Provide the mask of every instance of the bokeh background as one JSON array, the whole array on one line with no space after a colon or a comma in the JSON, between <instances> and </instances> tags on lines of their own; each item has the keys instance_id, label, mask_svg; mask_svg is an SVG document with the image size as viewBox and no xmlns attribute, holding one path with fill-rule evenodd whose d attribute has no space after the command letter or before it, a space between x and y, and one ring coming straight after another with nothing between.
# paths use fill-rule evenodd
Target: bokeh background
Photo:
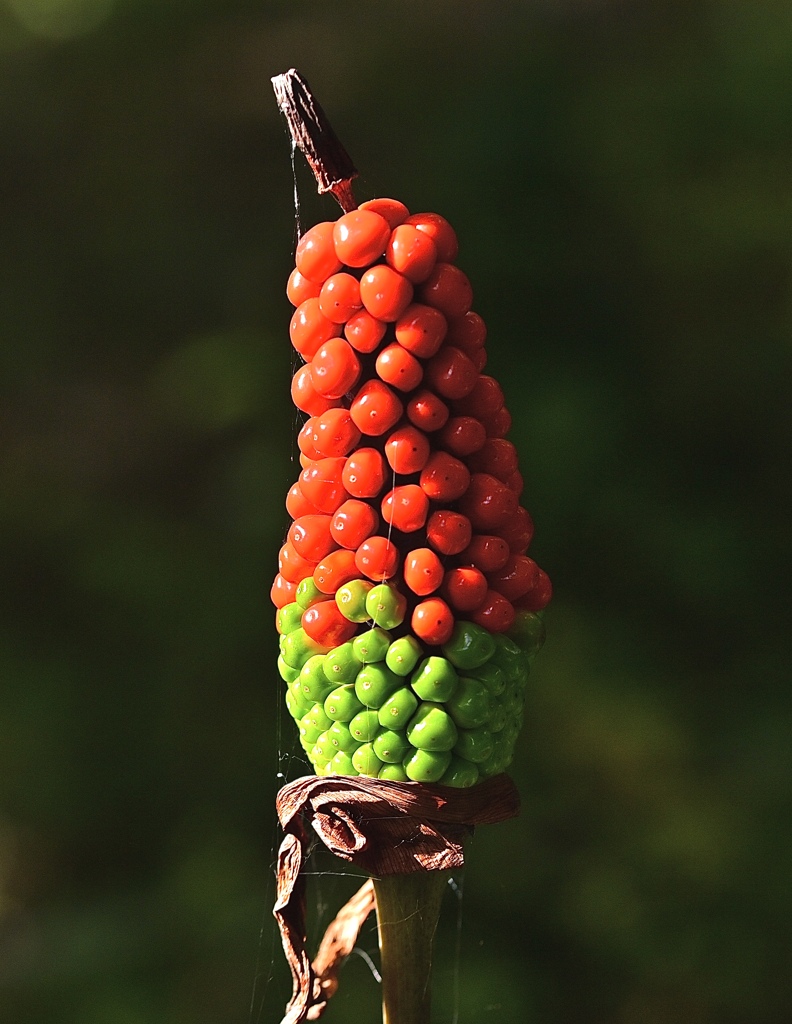
<instances>
[{"instance_id":1,"label":"bokeh background","mask_svg":"<svg viewBox=\"0 0 792 1024\"><path fill-rule=\"evenodd\" d=\"M438 943L435 1021L474 1024L774 1024L791 1018L792 695L788 671L792 417L792 22L785 4L707 0L679 2L299 2L280 0L0 0L0 379L0 602L0 1020L22 1024L266 1024L277 1021L289 990L271 920L275 788L304 769L281 703L269 587L286 522L282 496L296 474L285 286L296 234L289 149L268 79L294 65L309 79L360 169L359 199L388 194L450 218L490 336L490 367L504 381L537 532L532 551L556 583L547 643L532 677L525 737L512 770L525 802L520 820L478 832L458 897L450 889ZM378 990L363 957L353 956L326 1021L377 1021ZM354 884L319 856L314 862L314 923L325 922ZM297 165L303 223L337 215ZM367 928L360 947L376 960L376 935Z\"/></svg>"}]
</instances>

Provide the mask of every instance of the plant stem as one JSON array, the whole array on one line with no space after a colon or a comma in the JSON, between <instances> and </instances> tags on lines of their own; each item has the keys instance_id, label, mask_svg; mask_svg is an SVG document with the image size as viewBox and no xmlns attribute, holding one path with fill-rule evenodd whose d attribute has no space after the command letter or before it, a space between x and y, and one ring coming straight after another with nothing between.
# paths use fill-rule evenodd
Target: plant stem
<instances>
[{"instance_id":1,"label":"plant stem","mask_svg":"<svg viewBox=\"0 0 792 1024\"><path fill-rule=\"evenodd\" d=\"M383 1008L383 1024L430 1024L430 985L433 941L439 917L443 892L450 873L446 871L430 871L387 876L373 882L376 896L382 972Z\"/></svg>"}]
</instances>

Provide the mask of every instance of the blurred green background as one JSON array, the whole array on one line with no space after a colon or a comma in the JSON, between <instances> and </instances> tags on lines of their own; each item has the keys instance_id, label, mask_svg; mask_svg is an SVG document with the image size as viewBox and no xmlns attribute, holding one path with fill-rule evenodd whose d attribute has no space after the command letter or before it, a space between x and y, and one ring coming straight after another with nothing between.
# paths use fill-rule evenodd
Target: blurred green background
<instances>
[{"instance_id":1,"label":"blurred green background","mask_svg":"<svg viewBox=\"0 0 792 1024\"><path fill-rule=\"evenodd\" d=\"M471 845L461 900L450 891L439 938L435 1021L446 1023L773 1024L792 1018L790 973L792 736L788 671L792 417L792 23L787 5L764 2L435 2L322 3L255 0L0 0L1 389L0 1020L21 1024L267 1024L278 1021L289 987L270 917L277 778L301 773L293 727L282 715L269 587L286 522L282 499L296 472L285 289L295 234L289 149L268 80L294 64L307 76L360 169L358 199L387 194L450 218L490 336L490 368L504 383L538 534L531 550L556 583L547 643L532 678L524 743L512 769L525 803L519 821L481 830ZM379 991L362 957L353 957L326 1021L376 1022ZM314 878L314 918L323 923L351 890L349 878ZM338 215L297 166L304 223ZM368 927L360 945L376 958L376 936ZM339 870L317 856L314 872Z\"/></svg>"}]
</instances>

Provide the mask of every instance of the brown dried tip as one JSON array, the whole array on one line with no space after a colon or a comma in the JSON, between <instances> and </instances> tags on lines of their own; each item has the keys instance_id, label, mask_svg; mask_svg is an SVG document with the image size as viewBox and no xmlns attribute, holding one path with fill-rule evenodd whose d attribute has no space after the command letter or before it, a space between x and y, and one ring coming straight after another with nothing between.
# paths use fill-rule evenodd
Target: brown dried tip
<instances>
[{"instance_id":1,"label":"brown dried tip","mask_svg":"<svg viewBox=\"0 0 792 1024\"><path fill-rule=\"evenodd\" d=\"M335 134L322 108L313 95L307 81L293 68L285 73L275 76L271 79L279 108L286 118L291 137L304 155L317 181L319 194L331 191L344 211L348 212L357 208L350 182L359 175L347 152Z\"/></svg>"}]
</instances>

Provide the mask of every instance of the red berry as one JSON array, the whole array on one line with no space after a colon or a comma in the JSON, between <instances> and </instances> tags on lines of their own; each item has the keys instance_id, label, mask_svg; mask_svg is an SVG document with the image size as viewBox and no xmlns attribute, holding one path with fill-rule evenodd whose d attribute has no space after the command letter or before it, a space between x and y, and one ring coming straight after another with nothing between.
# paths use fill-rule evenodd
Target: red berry
<instances>
[{"instance_id":1,"label":"red berry","mask_svg":"<svg viewBox=\"0 0 792 1024\"><path fill-rule=\"evenodd\" d=\"M289 300L295 308L307 299L319 296L321 288L319 283L310 281L306 278L295 268L291 273L289 277L286 292Z\"/></svg>"},{"instance_id":2,"label":"red berry","mask_svg":"<svg viewBox=\"0 0 792 1024\"><path fill-rule=\"evenodd\" d=\"M403 405L392 389L379 380L371 379L364 384L357 393L350 407L350 413L355 424L362 433L371 436L380 436L392 428L401 418L403 411Z\"/></svg>"},{"instance_id":3,"label":"red berry","mask_svg":"<svg viewBox=\"0 0 792 1024\"><path fill-rule=\"evenodd\" d=\"M460 562L474 566L486 574L504 568L510 556L510 550L507 542L498 536L485 534L475 534L467 548L460 555Z\"/></svg>"},{"instance_id":4,"label":"red berry","mask_svg":"<svg viewBox=\"0 0 792 1024\"><path fill-rule=\"evenodd\" d=\"M429 390L421 390L413 396L408 403L406 409L407 416L413 425L427 432L432 432L441 429L450 417L448 408L439 397Z\"/></svg>"},{"instance_id":5,"label":"red berry","mask_svg":"<svg viewBox=\"0 0 792 1024\"><path fill-rule=\"evenodd\" d=\"M340 335L341 329L339 325L331 321L322 313L318 298L308 298L299 305L292 317L290 324L290 339L293 346L306 360L310 360L325 341Z\"/></svg>"},{"instance_id":6,"label":"red berry","mask_svg":"<svg viewBox=\"0 0 792 1024\"><path fill-rule=\"evenodd\" d=\"M331 515L322 514L313 514L299 517L290 527L287 536L289 541L299 555L316 564L336 547L336 543L330 532Z\"/></svg>"},{"instance_id":7,"label":"red berry","mask_svg":"<svg viewBox=\"0 0 792 1024\"><path fill-rule=\"evenodd\" d=\"M333 538L342 547L355 551L361 544L375 533L379 525L379 517L373 507L366 502L355 499L349 499L340 505L333 516L330 527L330 531Z\"/></svg>"},{"instance_id":8,"label":"red berry","mask_svg":"<svg viewBox=\"0 0 792 1024\"><path fill-rule=\"evenodd\" d=\"M421 358L428 358L434 355L440 347L446 334L447 326L445 318L441 312L425 304L415 303L406 308L396 322L395 333L397 342L414 355Z\"/></svg>"},{"instance_id":9,"label":"red berry","mask_svg":"<svg viewBox=\"0 0 792 1024\"><path fill-rule=\"evenodd\" d=\"M293 485L288 493L286 500L286 508L289 515L292 519L297 519L306 515L316 514L320 511L303 495L299 482Z\"/></svg>"},{"instance_id":10,"label":"red berry","mask_svg":"<svg viewBox=\"0 0 792 1024\"><path fill-rule=\"evenodd\" d=\"M330 649L339 646L352 638L357 630L357 624L349 621L342 613L334 600L316 602L303 612L301 620L302 628L309 637L326 648Z\"/></svg>"},{"instance_id":11,"label":"red berry","mask_svg":"<svg viewBox=\"0 0 792 1024\"><path fill-rule=\"evenodd\" d=\"M413 286L405 277L386 265L376 265L366 272L361 279L360 286L361 299L367 311L377 319L387 322L394 322L398 320L412 301Z\"/></svg>"},{"instance_id":12,"label":"red berry","mask_svg":"<svg viewBox=\"0 0 792 1024\"><path fill-rule=\"evenodd\" d=\"M437 213L422 213L412 215L406 218L405 223L410 224L424 232L433 240L440 260L447 262L453 262L458 254L458 243L456 233L447 220Z\"/></svg>"},{"instance_id":13,"label":"red berry","mask_svg":"<svg viewBox=\"0 0 792 1024\"><path fill-rule=\"evenodd\" d=\"M486 442L486 432L482 423L471 416L456 416L449 419L438 435L438 443L457 457L464 457L478 451Z\"/></svg>"},{"instance_id":14,"label":"red berry","mask_svg":"<svg viewBox=\"0 0 792 1024\"><path fill-rule=\"evenodd\" d=\"M323 513L333 514L348 496L342 481L342 474L347 460L342 457L323 458L303 470L299 479L301 489L306 498Z\"/></svg>"},{"instance_id":15,"label":"red berry","mask_svg":"<svg viewBox=\"0 0 792 1024\"><path fill-rule=\"evenodd\" d=\"M517 471L518 463L517 450L511 442L502 438L489 438L478 452L471 456L467 462L472 471L488 473L507 484L511 476Z\"/></svg>"},{"instance_id":16,"label":"red berry","mask_svg":"<svg viewBox=\"0 0 792 1024\"><path fill-rule=\"evenodd\" d=\"M546 573L537 566L533 582L531 588L514 603L520 610L539 611L548 604L552 596L552 584Z\"/></svg>"},{"instance_id":17,"label":"red berry","mask_svg":"<svg viewBox=\"0 0 792 1024\"><path fill-rule=\"evenodd\" d=\"M360 432L355 425L348 410L341 408L335 408L327 411L314 420L313 435L313 447L319 453L319 457L334 457L345 456L353 449L360 439Z\"/></svg>"},{"instance_id":18,"label":"red berry","mask_svg":"<svg viewBox=\"0 0 792 1024\"><path fill-rule=\"evenodd\" d=\"M328 278L322 286L319 296L319 307L324 316L334 323L343 324L355 313L362 308L360 293L359 281L351 275L346 273L338 273Z\"/></svg>"},{"instance_id":19,"label":"red berry","mask_svg":"<svg viewBox=\"0 0 792 1024\"><path fill-rule=\"evenodd\" d=\"M446 572L442 587L442 595L453 609L457 612L464 613L477 609L483 602L486 596L488 585L487 579L480 570L472 566L465 566L451 569Z\"/></svg>"},{"instance_id":20,"label":"red berry","mask_svg":"<svg viewBox=\"0 0 792 1024\"><path fill-rule=\"evenodd\" d=\"M485 426L488 437L495 438L503 438L510 431L512 424L512 417L504 405L493 415L484 419Z\"/></svg>"},{"instance_id":21,"label":"red berry","mask_svg":"<svg viewBox=\"0 0 792 1024\"><path fill-rule=\"evenodd\" d=\"M315 461L322 457L321 453L315 448L315 433L318 417L310 417L303 425L298 434L297 441L300 452L310 460Z\"/></svg>"},{"instance_id":22,"label":"red berry","mask_svg":"<svg viewBox=\"0 0 792 1024\"><path fill-rule=\"evenodd\" d=\"M437 264L422 285L420 291L420 297L422 301L441 311L447 319L458 318L470 311L473 299L472 287L468 278L459 268L450 263L442 262Z\"/></svg>"},{"instance_id":23,"label":"red berry","mask_svg":"<svg viewBox=\"0 0 792 1024\"><path fill-rule=\"evenodd\" d=\"M375 366L377 374L385 382L403 392L413 391L421 382L423 375L423 368L417 358L396 342L384 347L377 357Z\"/></svg>"},{"instance_id":24,"label":"red berry","mask_svg":"<svg viewBox=\"0 0 792 1024\"><path fill-rule=\"evenodd\" d=\"M313 384L311 373L311 364L308 363L298 369L292 380L291 393L293 401L297 408L311 416L318 416L331 408L338 407L340 403L337 399L326 398L318 393Z\"/></svg>"},{"instance_id":25,"label":"red berry","mask_svg":"<svg viewBox=\"0 0 792 1024\"><path fill-rule=\"evenodd\" d=\"M422 489L418 485L412 484L396 486L386 495L382 502L381 511L383 519L388 526L392 526L399 531L407 533L417 531L425 524L429 509L429 501Z\"/></svg>"},{"instance_id":26,"label":"red berry","mask_svg":"<svg viewBox=\"0 0 792 1024\"><path fill-rule=\"evenodd\" d=\"M399 551L395 544L381 536L372 536L362 543L355 554L356 565L360 572L370 579L380 581L388 579L396 574L399 563Z\"/></svg>"},{"instance_id":27,"label":"red berry","mask_svg":"<svg viewBox=\"0 0 792 1024\"><path fill-rule=\"evenodd\" d=\"M397 200L382 197L366 201L360 204L359 210L369 210L382 216L388 223L391 229L393 229L403 222L409 215L409 210L404 204Z\"/></svg>"},{"instance_id":28,"label":"red berry","mask_svg":"<svg viewBox=\"0 0 792 1024\"><path fill-rule=\"evenodd\" d=\"M523 554L530 545L534 532L534 526L532 518L525 508L519 505L515 512L498 530L499 535L505 539L509 545L512 552L518 554Z\"/></svg>"},{"instance_id":29,"label":"red berry","mask_svg":"<svg viewBox=\"0 0 792 1024\"><path fill-rule=\"evenodd\" d=\"M472 530L470 522L464 515L451 510L441 509L432 513L427 523L427 540L434 549L442 554L449 555L459 554L469 545L472 535Z\"/></svg>"},{"instance_id":30,"label":"red berry","mask_svg":"<svg viewBox=\"0 0 792 1024\"><path fill-rule=\"evenodd\" d=\"M336 255L333 244L334 222L320 222L307 231L300 239L296 247L295 261L298 271L309 280L321 284L330 276L341 269L341 263Z\"/></svg>"},{"instance_id":31,"label":"red berry","mask_svg":"<svg viewBox=\"0 0 792 1024\"><path fill-rule=\"evenodd\" d=\"M296 584L306 577L312 575L316 563L308 560L299 555L292 544L288 540L281 548L279 554L279 570L282 577L289 582Z\"/></svg>"},{"instance_id":32,"label":"red berry","mask_svg":"<svg viewBox=\"0 0 792 1024\"><path fill-rule=\"evenodd\" d=\"M505 597L493 590L488 590L484 600L480 607L469 614L470 620L492 632L499 633L506 632L513 624L515 616L515 608Z\"/></svg>"},{"instance_id":33,"label":"red berry","mask_svg":"<svg viewBox=\"0 0 792 1024\"><path fill-rule=\"evenodd\" d=\"M358 268L367 266L379 258L384 252L390 236L391 230L389 223L379 214L369 209L365 210L359 208L341 216L337 221L333 230L333 240L336 255L344 265Z\"/></svg>"},{"instance_id":34,"label":"red berry","mask_svg":"<svg viewBox=\"0 0 792 1024\"><path fill-rule=\"evenodd\" d=\"M357 498L371 498L377 496L383 488L386 478L386 472L385 461L380 452L375 449L366 447L358 449L347 458L342 475L342 481L347 492Z\"/></svg>"},{"instance_id":35,"label":"red berry","mask_svg":"<svg viewBox=\"0 0 792 1024\"><path fill-rule=\"evenodd\" d=\"M469 311L462 316L452 319L449 323L447 337L447 343L458 348L471 357L482 349L485 343L487 334L486 324L479 314Z\"/></svg>"},{"instance_id":36,"label":"red berry","mask_svg":"<svg viewBox=\"0 0 792 1024\"><path fill-rule=\"evenodd\" d=\"M334 594L343 585L353 579L357 578L359 574L355 561L355 553L350 550L341 549L331 552L320 561L313 571L313 579L318 590L326 594Z\"/></svg>"},{"instance_id":37,"label":"red berry","mask_svg":"<svg viewBox=\"0 0 792 1024\"><path fill-rule=\"evenodd\" d=\"M426 643L433 646L445 644L450 639L454 629L455 622L453 614L447 604L440 598L433 597L420 602L414 609L411 621L412 632Z\"/></svg>"},{"instance_id":38,"label":"red berry","mask_svg":"<svg viewBox=\"0 0 792 1024\"><path fill-rule=\"evenodd\" d=\"M411 550L404 561L403 574L405 583L413 593L419 596L426 596L437 590L443 582L444 568L436 553L429 548L424 547Z\"/></svg>"},{"instance_id":39,"label":"red berry","mask_svg":"<svg viewBox=\"0 0 792 1024\"><path fill-rule=\"evenodd\" d=\"M429 457L420 477L420 485L431 500L442 502L451 502L456 500L464 494L470 482L470 474L465 464L444 451L435 451Z\"/></svg>"},{"instance_id":40,"label":"red berry","mask_svg":"<svg viewBox=\"0 0 792 1024\"><path fill-rule=\"evenodd\" d=\"M490 572L488 576L490 586L509 600L515 602L529 591L534 586L539 568L533 560L524 555L510 555L506 562L498 571Z\"/></svg>"},{"instance_id":41,"label":"red berry","mask_svg":"<svg viewBox=\"0 0 792 1024\"><path fill-rule=\"evenodd\" d=\"M474 387L470 394L456 402L455 409L460 414L473 416L483 421L489 419L503 407L504 401L503 391L495 379L487 375L479 375Z\"/></svg>"},{"instance_id":42,"label":"red berry","mask_svg":"<svg viewBox=\"0 0 792 1024\"><path fill-rule=\"evenodd\" d=\"M344 334L350 345L358 351L364 353L373 352L378 346L386 331L386 324L372 316L367 310L361 310L349 318L344 328Z\"/></svg>"},{"instance_id":43,"label":"red berry","mask_svg":"<svg viewBox=\"0 0 792 1024\"><path fill-rule=\"evenodd\" d=\"M315 390L325 398L339 399L352 389L359 379L361 370L359 359L349 344L341 338L333 338L322 345L313 357L311 364L311 377Z\"/></svg>"},{"instance_id":44,"label":"red berry","mask_svg":"<svg viewBox=\"0 0 792 1024\"><path fill-rule=\"evenodd\" d=\"M446 344L429 361L426 367L426 383L444 398L455 400L462 398L473 390L479 375L471 360L460 350Z\"/></svg>"},{"instance_id":45,"label":"red berry","mask_svg":"<svg viewBox=\"0 0 792 1024\"><path fill-rule=\"evenodd\" d=\"M413 426L406 426L398 429L391 434L385 444L385 455L390 466L396 474L405 475L420 472L426 464L430 454L430 445L425 433Z\"/></svg>"},{"instance_id":46,"label":"red berry","mask_svg":"<svg viewBox=\"0 0 792 1024\"><path fill-rule=\"evenodd\" d=\"M279 573L275 578L271 588L270 595L271 600L275 607L279 609L290 603L294 602L296 593L297 584L286 581Z\"/></svg>"},{"instance_id":47,"label":"red berry","mask_svg":"<svg viewBox=\"0 0 792 1024\"><path fill-rule=\"evenodd\" d=\"M432 271L437 260L437 250L434 243L428 234L409 224L402 224L392 232L385 253L386 262L414 284L424 281Z\"/></svg>"},{"instance_id":48,"label":"red berry","mask_svg":"<svg viewBox=\"0 0 792 1024\"><path fill-rule=\"evenodd\" d=\"M476 531L487 532L494 532L507 523L510 517L515 514L518 506L516 495L506 485L490 474L474 473L471 478L469 487L459 500L459 510L467 516Z\"/></svg>"},{"instance_id":49,"label":"red berry","mask_svg":"<svg viewBox=\"0 0 792 1024\"><path fill-rule=\"evenodd\" d=\"M519 497L522 493L524 488L524 481L522 476L519 471L516 471L510 475L506 482L508 487Z\"/></svg>"}]
</instances>

